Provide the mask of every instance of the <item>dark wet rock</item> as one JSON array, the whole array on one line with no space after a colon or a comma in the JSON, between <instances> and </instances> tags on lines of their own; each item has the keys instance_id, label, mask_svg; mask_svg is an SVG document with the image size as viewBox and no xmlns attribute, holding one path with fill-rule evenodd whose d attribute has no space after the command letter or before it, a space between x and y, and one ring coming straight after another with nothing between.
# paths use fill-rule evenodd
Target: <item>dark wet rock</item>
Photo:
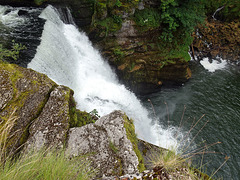
<instances>
[{"instance_id":1,"label":"dark wet rock","mask_svg":"<svg viewBox=\"0 0 240 180\"><path fill-rule=\"evenodd\" d=\"M28 12L24 10L19 10L18 13L19 16L24 16L28 14Z\"/></svg>"}]
</instances>

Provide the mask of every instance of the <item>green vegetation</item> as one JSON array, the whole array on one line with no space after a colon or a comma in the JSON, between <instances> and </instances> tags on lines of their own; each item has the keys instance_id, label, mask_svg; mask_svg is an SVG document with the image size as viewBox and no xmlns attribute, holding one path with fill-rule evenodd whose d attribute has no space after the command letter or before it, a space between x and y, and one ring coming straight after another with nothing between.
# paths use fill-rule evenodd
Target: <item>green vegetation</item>
<instances>
[{"instance_id":1,"label":"green vegetation","mask_svg":"<svg viewBox=\"0 0 240 180\"><path fill-rule=\"evenodd\" d=\"M202 0L184 0L186 1L178 0L161 0L160 11L161 9L161 21L164 28L163 27L162 39L166 40L170 42L174 40L174 36L181 39L182 40L189 37L194 30L195 26L199 23L202 23L204 20L204 11L203 7ZM175 34L173 33L178 32Z\"/></svg>"},{"instance_id":2,"label":"green vegetation","mask_svg":"<svg viewBox=\"0 0 240 180\"><path fill-rule=\"evenodd\" d=\"M38 180L59 179L63 179L61 180L67 179L86 180L91 178L94 174L94 172L90 165L88 161L82 157L74 158L70 160L65 156L64 151L56 151L50 150L46 151L42 150L34 153L34 151L26 154L21 155L19 158L13 160L7 159L4 164L0 169L0 180L8 180L10 179L15 180L34 179Z\"/></svg>"},{"instance_id":3,"label":"green vegetation","mask_svg":"<svg viewBox=\"0 0 240 180\"><path fill-rule=\"evenodd\" d=\"M109 146L112 151L116 154L117 154L119 150L111 140L109 142Z\"/></svg>"},{"instance_id":4,"label":"green vegetation","mask_svg":"<svg viewBox=\"0 0 240 180\"><path fill-rule=\"evenodd\" d=\"M34 3L39 6L43 4L45 2L49 0L34 0Z\"/></svg>"},{"instance_id":5,"label":"green vegetation","mask_svg":"<svg viewBox=\"0 0 240 180\"><path fill-rule=\"evenodd\" d=\"M134 19L137 25L143 27L142 31L147 31L160 26L160 17L161 19L159 12L156 10L158 9L148 8L141 10L136 10L135 14L134 15Z\"/></svg>"},{"instance_id":6,"label":"green vegetation","mask_svg":"<svg viewBox=\"0 0 240 180\"><path fill-rule=\"evenodd\" d=\"M217 14L215 15L218 20L226 21L229 22L233 20L239 20L240 16L240 10L239 12L240 6L239 0L204 0L205 10L205 14L206 12L207 16L212 17L212 16L218 8L221 8Z\"/></svg>"},{"instance_id":7,"label":"green vegetation","mask_svg":"<svg viewBox=\"0 0 240 180\"><path fill-rule=\"evenodd\" d=\"M81 111L77 109L76 108L76 103L72 96L71 96L69 105L70 119L70 128L75 127L80 127L86 125L86 124L95 123L96 120L100 117L95 109L89 113L88 113L85 111Z\"/></svg>"},{"instance_id":8,"label":"green vegetation","mask_svg":"<svg viewBox=\"0 0 240 180\"><path fill-rule=\"evenodd\" d=\"M4 48L2 44L0 44L0 60L2 60L2 61L10 58L11 59L16 60L20 57L19 56L20 51L26 49L26 47L24 45L17 43L14 41L12 41L12 45L11 49Z\"/></svg>"},{"instance_id":9,"label":"green vegetation","mask_svg":"<svg viewBox=\"0 0 240 180\"><path fill-rule=\"evenodd\" d=\"M124 126L126 130L126 133L128 138L131 142L133 146L133 149L136 154L138 158L139 163L138 166L138 170L141 172L145 170L144 161L144 160L141 153L138 148L138 141L137 136L135 132L135 128L133 122L133 120L128 118L126 115L123 117L125 121L124 124Z\"/></svg>"}]
</instances>

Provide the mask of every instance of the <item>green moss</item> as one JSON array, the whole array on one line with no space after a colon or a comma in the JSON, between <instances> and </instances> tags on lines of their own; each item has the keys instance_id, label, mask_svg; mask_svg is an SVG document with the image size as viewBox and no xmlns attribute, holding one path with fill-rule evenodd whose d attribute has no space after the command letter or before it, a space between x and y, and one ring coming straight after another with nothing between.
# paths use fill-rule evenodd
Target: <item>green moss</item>
<instances>
[{"instance_id":1,"label":"green moss","mask_svg":"<svg viewBox=\"0 0 240 180\"><path fill-rule=\"evenodd\" d=\"M24 70L20 70L22 69L16 65L12 64L5 63L1 63L0 66L1 69L6 70L6 72L8 72L6 79L9 78L11 85L10 85L13 90L13 96L12 98L5 107L5 112L9 114L7 114L3 115L5 116L0 118L6 121L3 123L6 123L11 115L11 113L15 111L16 112L12 115L17 118L21 112L21 108L24 106L27 99L30 95L38 91L39 89L35 87L37 87L41 85L43 81L33 81L29 79L28 78L28 77L24 75ZM21 147L21 145L25 143L28 138L29 134L29 128L34 119L36 119L40 114L47 101L49 98L50 94L55 86L54 84L52 87L45 98L34 111L34 117L31 118L26 126L27 127L22 127L17 133L12 135L9 139L7 143L7 147L11 147L13 145L17 143L17 147ZM33 86L34 84L33 88L23 90L18 88L19 80L23 78L24 78L28 80ZM20 125L21 128L21 125L17 122L19 121L16 121L14 126L15 130ZM20 139L15 139L18 138Z\"/></svg>"},{"instance_id":2,"label":"green moss","mask_svg":"<svg viewBox=\"0 0 240 180\"><path fill-rule=\"evenodd\" d=\"M43 3L49 1L47 0L34 0L34 3L39 6L43 4Z\"/></svg>"},{"instance_id":3,"label":"green moss","mask_svg":"<svg viewBox=\"0 0 240 180\"><path fill-rule=\"evenodd\" d=\"M141 153L138 148L138 141L137 136L135 132L135 127L133 123L133 120L128 118L126 115L123 117L125 122L124 121L124 126L126 130L126 133L128 138L131 142L133 146L133 149L136 154L138 158L139 163L138 166L138 170L141 172L145 170L144 161L144 160Z\"/></svg>"},{"instance_id":4,"label":"green moss","mask_svg":"<svg viewBox=\"0 0 240 180\"><path fill-rule=\"evenodd\" d=\"M136 11L134 15L134 19L137 25L141 27L141 28L138 29L141 31L146 31L151 30L160 26L160 14L157 9L150 8L146 8L142 10L136 10Z\"/></svg>"},{"instance_id":5,"label":"green moss","mask_svg":"<svg viewBox=\"0 0 240 180\"><path fill-rule=\"evenodd\" d=\"M121 49L120 47L115 47L113 50L113 54L116 55L115 61L121 61L122 59L125 55L125 54Z\"/></svg>"},{"instance_id":6,"label":"green moss","mask_svg":"<svg viewBox=\"0 0 240 180\"><path fill-rule=\"evenodd\" d=\"M105 36L108 36L109 33L114 32L115 32L121 28L121 21L119 17L115 16L113 17L108 17L102 20L99 20L95 22L95 27L99 27L100 26L103 32L104 30L105 32Z\"/></svg>"},{"instance_id":7,"label":"green moss","mask_svg":"<svg viewBox=\"0 0 240 180\"><path fill-rule=\"evenodd\" d=\"M123 166L122 165L122 161L120 157L119 159L118 157L117 162L114 167L114 170L110 173L113 175L120 176L124 175Z\"/></svg>"},{"instance_id":8,"label":"green moss","mask_svg":"<svg viewBox=\"0 0 240 180\"><path fill-rule=\"evenodd\" d=\"M69 104L70 121L70 128L75 127L80 127L91 123L95 123L96 117L96 115L92 116L91 114L86 112L87 111L81 111L77 109L76 108L76 103L73 98L72 96L71 96Z\"/></svg>"},{"instance_id":9,"label":"green moss","mask_svg":"<svg viewBox=\"0 0 240 180\"><path fill-rule=\"evenodd\" d=\"M119 150L111 140L109 140L109 146L112 151L116 154L117 154Z\"/></svg>"}]
</instances>

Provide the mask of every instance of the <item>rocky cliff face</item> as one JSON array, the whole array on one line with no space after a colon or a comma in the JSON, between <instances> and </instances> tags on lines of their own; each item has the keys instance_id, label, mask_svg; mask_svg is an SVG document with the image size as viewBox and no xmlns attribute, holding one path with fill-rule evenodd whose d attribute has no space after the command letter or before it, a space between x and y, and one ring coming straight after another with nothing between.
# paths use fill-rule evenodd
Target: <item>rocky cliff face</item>
<instances>
[{"instance_id":1,"label":"rocky cliff face","mask_svg":"<svg viewBox=\"0 0 240 180\"><path fill-rule=\"evenodd\" d=\"M239 20L235 20L228 22L223 22L212 18L208 20L207 20L205 25L201 26L198 27L193 35L194 37L193 47L195 55L200 59L203 57L208 57L212 58L221 57L224 59L235 61L239 60L240 58L240 24Z\"/></svg>"},{"instance_id":2,"label":"rocky cliff face","mask_svg":"<svg viewBox=\"0 0 240 180\"><path fill-rule=\"evenodd\" d=\"M97 1L95 4L95 9L92 23L90 27L89 34L90 39L99 47L103 55L116 70L116 71L121 81L137 94L145 94L159 90L163 84L181 84L187 81L191 76L191 72L188 66L189 55L187 53L189 49L173 49L172 47L161 40L161 29L158 24L159 12L157 11L160 2L155 0L148 1L146 0L140 1L137 0L133 1L115 1L111 2L103 1ZM184 53L178 53L182 51Z\"/></svg>"}]
</instances>

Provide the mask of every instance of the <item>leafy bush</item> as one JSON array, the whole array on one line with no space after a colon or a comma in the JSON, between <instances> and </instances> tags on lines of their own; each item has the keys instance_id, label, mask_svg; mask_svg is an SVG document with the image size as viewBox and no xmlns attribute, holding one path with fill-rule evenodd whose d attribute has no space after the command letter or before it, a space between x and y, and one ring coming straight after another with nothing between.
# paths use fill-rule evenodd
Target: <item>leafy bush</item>
<instances>
[{"instance_id":1,"label":"leafy bush","mask_svg":"<svg viewBox=\"0 0 240 180\"><path fill-rule=\"evenodd\" d=\"M197 24L203 22L204 20L204 12L202 0L183 0L185 1L179 0L161 0L160 10L161 12L161 22L163 26L163 32L161 38L165 40L166 41L172 42L174 39L174 32L178 32L177 34L177 38L182 37L184 37L179 39L183 39L190 36L194 29Z\"/></svg>"},{"instance_id":2,"label":"leafy bush","mask_svg":"<svg viewBox=\"0 0 240 180\"><path fill-rule=\"evenodd\" d=\"M150 9L136 10L136 11L134 15L135 21L137 24L137 25L145 27L145 30L148 30L152 28L159 27L160 25L160 16L159 12L155 9L149 8Z\"/></svg>"},{"instance_id":3,"label":"leafy bush","mask_svg":"<svg viewBox=\"0 0 240 180\"><path fill-rule=\"evenodd\" d=\"M0 44L0 60L5 60L10 58L16 60L20 57L19 56L20 51L26 49L26 47L24 45L17 43L14 41L12 41L12 45L11 49L8 49L4 48L2 44Z\"/></svg>"}]
</instances>

